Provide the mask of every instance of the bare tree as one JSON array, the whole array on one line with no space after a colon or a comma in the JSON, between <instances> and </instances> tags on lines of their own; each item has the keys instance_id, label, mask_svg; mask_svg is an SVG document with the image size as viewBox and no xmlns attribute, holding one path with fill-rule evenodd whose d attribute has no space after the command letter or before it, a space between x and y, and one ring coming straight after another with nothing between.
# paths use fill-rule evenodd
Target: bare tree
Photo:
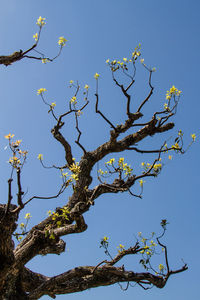
<instances>
[{"instance_id":1,"label":"bare tree","mask_svg":"<svg viewBox=\"0 0 200 300\"><path fill-rule=\"evenodd\" d=\"M187 265L185 264L176 270L171 269L168 258L167 247L160 241L166 230L167 220L161 220L162 233L159 237L153 234L148 240L140 232L134 244L127 249L120 244L118 252L113 258L109 250L108 236L101 239L101 246L108 258L94 266L80 266L53 277L49 277L32 271L26 267L27 263L37 255L59 254L65 251L65 242L61 239L64 236L85 231L88 226L85 222L84 213L90 210L99 196L108 193L123 193L127 192L134 197L142 197L144 179L158 176L163 167L162 156L168 154L170 160L170 152L183 153L183 133L179 131L172 146L168 146L166 140L162 139L162 134L173 129L175 123L170 120L176 113L181 91L172 86L166 94L166 101L163 110L154 112L150 117L142 115L143 109L153 95L152 75L155 70L148 67L140 57L140 44L133 52L130 59L125 58L121 61L113 60L107 62L111 72L113 82L119 89L126 101L126 114L125 121L120 125L113 124L99 108L99 73L94 75L96 81L95 106L96 114L111 128L109 139L95 149L89 150L81 141L81 130L79 126L79 117L89 104L89 85L84 86L84 102L81 106L77 101L77 96L80 91L80 85L71 81L70 85L74 90L74 95L69 102L69 109L57 116L55 103L49 104L44 95L45 89L39 89L38 93L55 121L55 124L51 132L56 141L64 148L66 163L62 166L51 166L60 171L62 178L62 183L58 190L57 194L50 197L33 196L26 200L21 181L21 174L27 155L27 151L21 151L21 140L13 141L13 134L6 135L12 155L9 161L11 168L11 175L8 181L8 200L6 205L0 205L0 299L38 299L44 295L54 298L58 295L79 292L90 288L116 284L127 283L127 289L133 282L145 289L155 286L162 289L170 276L187 270ZM18 218L23 208L36 199L49 199L59 197L69 185L73 187L73 191L67 203L62 207L58 207L49 212L49 216L31 229L27 230L27 224L21 224L21 232L16 231ZM141 173L135 175L130 165L126 163L123 157L117 160L113 157L105 163L105 168L98 171L98 185L92 188L93 179L91 175L93 168L109 154L121 153L127 150L148 155L154 153L157 157L150 163L142 163ZM45 62L54 60L61 52L66 42L63 36L59 40L60 49L57 56L51 59L36 50L44 20L41 16L37 22L39 26L39 32L35 35L36 43L26 51L21 50L7 56L0 56L0 63L6 66L25 58L41 60ZM149 74L148 86L150 91L133 112L131 91L134 86L136 75L136 66L139 61ZM61 131L64 127L67 117L74 114L77 135L76 142L82 152L82 156L79 162L74 159L72 146ZM139 273L126 269L120 262L126 255L137 255L140 259L140 263L143 270ZM156 149L141 149L138 144L148 137L161 134L161 140ZM165 259L165 266L161 263L156 269L153 265L152 260L159 247ZM16 204L13 204L12 187L14 174L16 174L18 190ZM138 181L141 189L139 194L133 191ZM40 153L38 157L44 168L43 157ZM14 246L13 237L17 238L19 245ZM33 51L37 51L38 57L29 54ZM122 84L121 75L125 76L126 80ZM25 219L29 220L31 214L27 214ZM195 140L194 133L191 139ZM141 121L145 117L146 121Z\"/></svg>"}]
</instances>

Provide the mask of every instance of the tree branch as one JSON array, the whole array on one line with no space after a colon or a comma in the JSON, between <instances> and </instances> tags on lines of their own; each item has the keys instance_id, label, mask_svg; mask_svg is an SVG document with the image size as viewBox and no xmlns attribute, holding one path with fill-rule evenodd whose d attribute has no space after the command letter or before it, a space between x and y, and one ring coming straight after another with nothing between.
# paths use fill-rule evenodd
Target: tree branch
<instances>
[{"instance_id":1,"label":"tree branch","mask_svg":"<svg viewBox=\"0 0 200 300\"><path fill-rule=\"evenodd\" d=\"M39 287L29 294L28 299L37 299L41 297L46 294L52 294L57 295L62 294L66 294L78 292L92 288L102 286L106 286L121 282L135 282L139 284L146 285L151 284L159 288L163 288L168 280L163 276L154 275L148 272L136 273L132 271L127 271L122 267L117 267L111 266L106 264L106 265L96 268L92 266L79 267L75 268L57 276L52 277L46 281L44 281ZM174 272L182 272L186 270L184 266L183 268ZM95 269L95 272L92 271Z\"/></svg>"}]
</instances>

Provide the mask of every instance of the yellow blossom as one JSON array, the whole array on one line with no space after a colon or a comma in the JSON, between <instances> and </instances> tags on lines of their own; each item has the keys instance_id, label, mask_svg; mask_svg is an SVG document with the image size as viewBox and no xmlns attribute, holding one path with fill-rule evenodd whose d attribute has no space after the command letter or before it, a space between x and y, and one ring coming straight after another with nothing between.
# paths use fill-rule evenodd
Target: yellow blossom
<instances>
[{"instance_id":1,"label":"yellow blossom","mask_svg":"<svg viewBox=\"0 0 200 300\"><path fill-rule=\"evenodd\" d=\"M45 25L46 23L45 22L45 18L43 18L40 16L37 20L36 24L41 27Z\"/></svg>"},{"instance_id":2,"label":"yellow blossom","mask_svg":"<svg viewBox=\"0 0 200 300\"><path fill-rule=\"evenodd\" d=\"M142 238L141 242L144 243L146 243L147 238L146 240L146 238Z\"/></svg>"},{"instance_id":3,"label":"yellow blossom","mask_svg":"<svg viewBox=\"0 0 200 300\"><path fill-rule=\"evenodd\" d=\"M98 172L101 176L102 175L105 173L102 169L99 169Z\"/></svg>"},{"instance_id":4,"label":"yellow blossom","mask_svg":"<svg viewBox=\"0 0 200 300\"><path fill-rule=\"evenodd\" d=\"M119 166L122 166L124 162L124 158L122 157L120 158L119 158L118 162Z\"/></svg>"},{"instance_id":5,"label":"yellow blossom","mask_svg":"<svg viewBox=\"0 0 200 300\"><path fill-rule=\"evenodd\" d=\"M171 89L170 87L170 92L171 94L175 93L176 89L174 85L173 85Z\"/></svg>"},{"instance_id":6,"label":"yellow blossom","mask_svg":"<svg viewBox=\"0 0 200 300\"><path fill-rule=\"evenodd\" d=\"M53 233L51 233L51 236L50 234L49 239L55 239L55 237Z\"/></svg>"},{"instance_id":7,"label":"yellow blossom","mask_svg":"<svg viewBox=\"0 0 200 300\"><path fill-rule=\"evenodd\" d=\"M145 250L150 248L148 247L150 246L145 245L144 248Z\"/></svg>"},{"instance_id":8,"label":"yellow blossom","mask_svg":"<svg viewBox=\"0 0 200 300\"><path fill-rule=\"evenodd\" d=\"M107 65L109 63L109 59L107 59L106 61Z\"/></svg>"},{"instance_id":9,"label":"yellow blossom","mask_svg":"<svg viewBox=\"0 0 200 300\"><path fill-rule=\"evenodd\" d=\"M72 80L70 80L70 84L73 84L75 82Z\"/></svg>"},{"instance_id":10,"label":"yellow blossom","mask_svg":"<svg viewBox=\"0 0 200 300\"><path fill-rule=\"evenodd\" d=\"M158 268L159 268L160 271L163 271L164 267L164 265L163 264L159 264Z\"/></svg>"},{"instance_id":11,"label":"yellow blossom","mask_svg":"<svg viewBox=\"0 0 200 300\"><path fill-rule=\"evenodd\" d=\"M103 239L104 242L107 242L109 238L106 236L104 236Z\"/></svg>"},{"instance_id":12,"label":"yellow blossom","mask_svg":"<svg viewBox=\"0 0 200 300\"><path fill-rule=\"evenodd\" d=\"M42 61L42 63L46 64L46 63L50 61L46 58L43 58Z\"/></svg>"},{"instance_id":13,"label":"yellow blossom","mask_svg":"<svg viewBox=\"0 0 200 300\"><path fill-rule=\"evenodd\" d=\"M195 134L191 134L191 136L193 140L194 142L196 138L196 135Z\"/></svg>"},{"instance_id":14,"label":"yellow blossom","mask_svg":"<svg viewBox=\"0 0 200 300\"><path fill-rule=\"evenodd\" d=\"M50 106L51 106L52 110L56 105L56 103L54 102L52 102Z\"/></svg>"},{"instance_id":15,"label":"yellow blossom","mask_svg":"<svg viewBox=\"0 0 200 300\"><path fill-rule=\"evenodd\" d=\"M23 218L28 219L32 218L31 217L31 214L30 213L26 213L25 217Z\"/></svg>"},{"instance_id":16,"label":"yellow blossom","mask_svg":"<svg viewBox=\"0 0 200 300\"><path fill-rule=\"evenodd\" d=\"M67 40L62 36L63 37L59 37L58 43L61 47L65 46L65 45L68 40Z\"/></svg>"},{"instance_id":17,"label":"yellow blossom","mask_svg":"<svg viewBox=\"0 0 200 300\"><path fill-rule=\"evenodd\" d=\"M87 91L89 89L89 85L85 84L85 87L84 87Z\"/></svg>"},{"instance_id":18,"label":"yellow blossom","mask_svg":"<svg viewBox=\"0 0 200 300\"><path fill-rule=\"evenodd\" d=\"M171 108L169 108L167 103L164 103L164 109L167 111L171 110L169 109Z\"/></svg>"},{"instance_id":19,"label":"yellow blossom","mask_svg":"<svg viewBox=\"0 0 200 300\"><path fill-rule=\"evenodd\" d=\"M172 155L169 155L168 158L170 160L172 160Z\"/></svg>"},{"instance_id":20,"label":"yellow blossom","mask_svg":"<svg viewBox=\"0 0 200 300\"><path fill-rule=\"evenodd\" d=\"M13 144L12 142L12 146L16 148L16 147L20 147L19 146L22 141L23 140L16 140Z\"/></svg>"},{"instance_id":21,"label":"yellow blossom","mask_svg":"<svg viewBox=\"0 0 200 300\"><path fill-rule=\"evenodd\" d=\"M126 247L125 246L121 244L118 245L120 246L116 247L122 250Z\"/></svg>"},{"instance_id":22,"label":"yellow blossom","mask_svg":"<svg viewBox=\"0 0 200 300\"><path fill-rule=\"evenodd\" d=\"M142 59L144 58L140 59L140 61L143 65L144 62L144 59Z\"/></svg>"},{"instance_id":23,"label":"yellow blossom","mask_svg":"<svg viewBox=\"0 0 200 300\"><path fill-rule=\"evenodd\" d=\"M48 91L44 88L41 88L37 90L37 95L41 95L43 92Z\"/></svg>"},{"instance_id":24,"label":"yellow blossom","mask_svg":"<svg viewBox=\"0 0 200 300\"><path fill-rule=\"evenodd\" d=\"M26 151L19 150L18 153L24 157L27 155L28 151L24 150Z\"/></svg>"},{"instance_id":25,"label":"yellow blossom","mask_svg":"<svg viewBox=\"0 0 200 300\"><path fill-rule=\"evenodd\" d=\"M13 156L13 157L9 159L9 162L15 169L17 166L18 165L21 163L19 159L15 156Z\"/></svg>"},{"instance_id":26,"label":"yellow blossom","mask_svg":"<svg viewBox=\"0 0 200 300\"><path fill-rule=\"evenodd\" d=\"M126 62L127 62L127 58L123 58L123 61Z\"/></svg>"},{"instance_id":27,"label":"yellow blossom","mask_svg":"<svg viewBox=\"0 0 200 300\"><path fill-rule=\"evenodd\" d=\"M145 181L144 182L141 178L141 180L139 180L140 186L143 187L143 185Z\"/></svg>"},{"instance_id":28,"label":"yellow blossom","mask_svg":"<svg viewBox=\"0 0 200 300\"><path fill-rule=\"evenodd\" d=\"M33 37L37 43L38 39L38 33L35 33L33 36Z\"/></svg>"},{"instance_id":29,"label":"yellow blossom","mask_svg":"<svg viewBox=\"0 0 200 300\"><path fill-rule=\"evenodd\" d=\"M75 95L74 97L72 97L70 101L71 103L76 104L77 103Z\"/></svg>"},{"instance_id":30,"label":"yellow blossom","mask_svg":"<svg viewBox=\"0 0 200 300\"><path fill-rule=\"evenodd\" d=\"M179 95L183 92L179 90L173 85L170 89L171 90L167 91L166 95L166 99L169 100L170 100L172 95L181 96Z\"/></svg>"},{"instance_id":31,"label":"yellow blossom","mask_svg":"<svg viewBox=\"0 0 200 300\"><path fill-rule=\"evenodd\" d=\"M161 163L157 163L156 165L155 163L153 167L154 171L158 171L162 168L162 164Z\"/></svg>"},{"instance_id":32,"label":"yellow blossom","mask_svg":"<svg viewBox=\"0 0 200 300\"><path fill-rule=\"evenodd\" d=\"M97 73L95 73L94 78L97 80L98 79L100 75Z\"/></svg>"},{"instance_id":33,"label":"yellow blossom","mask_svg":"<svg viewBox=\"0 0 200 300\"><path fill-rule=\"evenodd\" d=\"M179 130L178 134L179 136L183 136L183 134L182 130Z\"/></svg>"},{"instance_id":34,"label":"yellow blossom","mask_svg":"<svg viewBox=\"0 0 200 300\"><path fill-rule=\"evenodd\" d=\"M115 158L112 158L107 162L105 164L111 165L115 162Z\"/></svg>"},{"instance_id":35,"label":"yellow blossom","mask_svg":"<svg viewBox=\"0 0 200 300\"><path fill-rule=\"evenodd\" d=\"M158 245L152 240L150 241L151 245L150 246L154 247Z\"/></svg>"},{"instance_id":36,"label":"yellow blossom","mask_svg":"<svg viewBox=\"0 0 200 300\"><path fill-rule=\"evenodd\" d=\"M175 145L172 145L171 148L175 150L181 149L180 148L178 143L175 143Z\"/></svg>"},{"instance_id":37,"label":"yellow blossom","mask_svg":"<svg viewBox=\"0 0 200 300\"><path fill-rule=\"evenodd\" d=\"M41 162L43 159L43 154L38 154L38 157L37 157Z\"/></svg>"},{"instance_id":38,"label":"yellow blossom","mask_svg":"<svg viewBox=\"0 0 200 300\"><path fill-rule=\"evenodd\" d=\"M10 140L11 139L14 137L14 134L9 133L8 135L5 135L5 138Z\"/></svg>"},{"instance_id":39,"label":"yellow blossom","mask_svg":"<svg viewBox=\"0 0 200 300\"><path fill-rule=\"evenodd\" d=\"M80 110L78 110L77 113L78 116L82 115L84 113Z\"/></svg>"}]
</instances>

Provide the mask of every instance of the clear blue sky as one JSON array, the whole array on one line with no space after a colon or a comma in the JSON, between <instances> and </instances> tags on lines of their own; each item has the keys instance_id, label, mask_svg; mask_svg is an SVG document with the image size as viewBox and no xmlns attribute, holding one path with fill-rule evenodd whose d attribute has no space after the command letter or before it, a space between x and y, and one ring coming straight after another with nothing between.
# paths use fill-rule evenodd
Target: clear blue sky
<instances>
[{"instance_id":1,"label":"clear blue sky","mask_svg":"<svg viewBox=\"0 0 200 300\"><path fill-rule=\"evenodd\" d=\"M162 107L166 92L173 84L183 92L176 117L176 126L174 134L180 129L185 133L185 144L190 143L190 133L196 133L198 139L184 156L174 155L172 161L167 164L158 178L146 180L142 200L134 199L127 194L107 195L98 199L95 205L85 216L88 227L87 232L65 238L68 250L60 256L37 257L28 266L33 270L51 276L80 265L96 265L105 258L103 251L99 247L99 241L105 235L109 236L112 244L111 250L115 253L117 244L121 243L128 247L135 243L134 235L141 230L145 235L153 231L160 232L159 222L164 217L170 222L165 239L169 248L169 259L172 268L179 268L182 264L181 258L189 265L189 270L170 279L166 287L161 290L154 288L147 292L138 287L131 288L126 292L121 291L118 285L94 289L81 293L57 297L57 299L86 300L94 299L129 300L153 300L164 299L186 300L199 298L199 219L199 156L200 150L199 137L199 78L200 20L199 16L200 4L198 0L189 1L185 0L167 1L103 0L99 1L91 0L44 0L26 1L8 0L1 3L0 20L0 54L5 55L21 49L25 50L33 44L33 35L37 30L36 21L39 16L46 17L46 24L42 33L41 42L38 49L50 56L54 56L58 49L57 41L59 36L64 36L69 40L60 57L54 62L45 65L36 61L24 60L7 67L1 66L0 77L1 86L0 93L1 104L0 117L0 176L1 203L7 203L7 182L10 172L9 166L7 162L10 155L9 151L4 149L6 142L4 135L10 132L15 134L17 139L22 139L24 148L29 150L28 160L23 172L23 190L28 191L27 197L34 195L51 195L57 192L60 178L58 173L42 169L37 159L38 153L43 153L46 164L61 164L64 160L63 150L52 137L50 131L54 123L40 99L36 94L37 89L43 87L47 89L47 99L51 102L56 102L59 112L65 107L73 92L68 87L69 80L78 80L82 86L87 83L91 87L90 96L90 109L82 116L81 127L83 132L82 141L86 149L91 150L108 138L109 127L93 112L95 84L93 76L96 72L100 73L99 88L102 110L112 121L117 123L123 107L123 98L113 84L105 59L109 59L128 57L140 42L142 46L142 56L147 64L157 69L152 78L155 89L152 104L147 113ZM26 212L30 212L33 217L29 225L35 224L44 218L48 210L64 204L70 195L70 190L56 200L35 200L22 213L21 222ZM137 85L133 92L135 101L145 95L147 84L147 75L139 64L140 71ZM81 152L73 142L76 137L73 118L69 118L64 129L67 138L73 143L75 156L79 161ZM149 161L146 157L129 153L124 155L132 166L137 168L141 161ZM126 261L128 270L138 270L137 260L133 257ZM154 144L151 138L143 146L150 149ZM172 136L171 131L165 138Z\"/></svg>"}]
</instances>

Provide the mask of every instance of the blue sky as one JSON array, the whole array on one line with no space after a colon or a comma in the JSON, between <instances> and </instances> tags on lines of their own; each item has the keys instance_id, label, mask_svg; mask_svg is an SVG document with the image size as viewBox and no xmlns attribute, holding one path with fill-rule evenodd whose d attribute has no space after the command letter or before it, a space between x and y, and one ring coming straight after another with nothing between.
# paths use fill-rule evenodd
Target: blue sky
<instances>
[{"instance_id":1,"label":"blue sky","mask_svg":"<svg viewBox=\"0 0 200 300\"><path fill-rule=\"evenodd\" d=\"M90 106L81 118L80 125L83 132L81 140L87 150L91 150L105 141L109 134L109 127L94 112L95 72L100 74L99 84L100 106L102 110L114 123L124 121L123 98L113 83L109 70L105 63L106 59L120 59L130 56L135 47L141 42L142 56L148 65L157 68L152 80L155 90L150 104L145 111L150 116L152 112L162 107L165 100L165 93L173 84L179 89L183 91L175 120L176 126L174 131L163 136L168 139L180 129L185 133L185 146L191 142L190 133L196 133L197 140L184 156L174 155L172 161L168 162L158 178L146 180L142 200L135 199L127 194L109 195L99 198L94 206L85 216L88 227L87 232L65 238L68 250L60 256L37 257L28 266L33 270L51 276L80 265L96 265L105 258L103 250L99 248L99 241L105 235L109 236L112 254L116 252L116 246L121 243L128 247L134 243L137 232L142 231L145 235L153 231L160 232L159 222L164 217L170 222L165 239L169 249L169 258L172 268L180 268L183 259L189 266L189 270L171 278L163 290L154 289L145 291L138 287L130 288L125 292L121 291L118 285L90 290L86 292L64 296L57 296L57 299L97 299L108 298L117 300L126 299L148 300L167 299L185 300L189 298L198 299L199 272L198 268L199 230L199 216L200 206L198 197L199 173L199 114L200 110L199 93L200 3L196 0L157 1L105 0L98 1L92 0L26 1L8 0L1 4L0 21L0 47L1 55L9 54L20 49L28 49L33 43L33 35L37 30L36 20L39 16L46 17L46 24L42 32L41 41L38 49L51 57L57 53L58 49L57 41L59 36L64 36L69 40L60 57L52 63L44 65L40 62L25 59L8 67L1 66L0 79L1 84L0 95L1 102L0 127L1 202L7 203L7 183L10 173L8 162L10 154L5 148L7 142L3 136L10 132L15 134L16 138L23 140L23 147L29 151L28 159L23 171L23 188L27 193L27 198L33 195L51 195L57 192L60 181L60 175L52 170L43 170L37 159L38 153L43 153L46 165L61 164L65 161L63 150L52 137L50 131L54 123L37 93L37 89L42 87L47 89L46 96L50 102L56 102L58 111L63 111L72 95L72 90L68 88L70 80L78 80L82 87L87 83L90 87ZM35 224L44 218L48 210L64 204L70 195L70 189L58 199L49 201L37 200L29 205L21 214L21 222L27 211L33 216L29 225ZM133 93L134 101L138 101L146 94L148 82L147 73L138 62L138 75ZM76 135L73 118L69 118L63 131L74 147L74 155L78 161L81 156L81 152L74 142ZM142 161L148 161L148 156L125 153L124 155L133 168L137 169ZM133 271L139 267L135 257L126 261L126 268ZM155 146L154 138L147 140L142 146L149 148ZM155 139L158 145L164 140Z\"/></svg>"}]
</instances>

